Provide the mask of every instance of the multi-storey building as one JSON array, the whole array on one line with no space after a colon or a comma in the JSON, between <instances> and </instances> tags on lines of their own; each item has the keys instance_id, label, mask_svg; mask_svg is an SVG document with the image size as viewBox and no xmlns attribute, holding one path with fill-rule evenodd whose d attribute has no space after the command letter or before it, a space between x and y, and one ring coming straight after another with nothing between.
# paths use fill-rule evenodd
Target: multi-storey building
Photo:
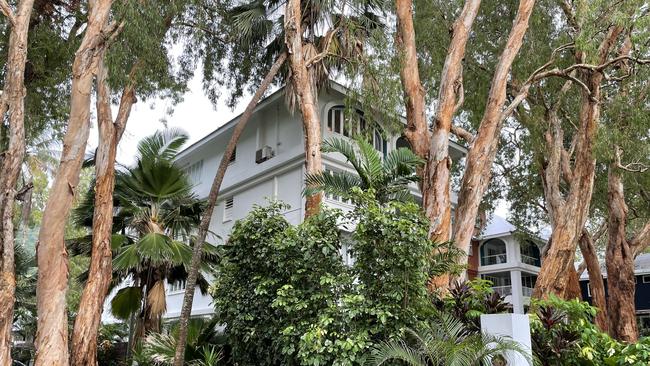
<instances>
[{"instance_id":1,"label":"multi-storey building","mask_svg":"<svg viewBox=\"0 0 650 366\"><path fill-rule=\"evenodd\" d=\"M227 238L235 221L246 216L254 205L264 205L268 199L281 200L291 206L283 213L290 223L297 224L302 221L304 214L304 140L300 113L291 114L284 103L284 89L280 89L260 102L241 136L224 179L209 229L222 238L211 237L207 240L216 243ZM528 246L521 247L513 235L514 228L502 229L502 221L493 221L499 224L489 225L481 239L475 243L476 252L485 253L472 271L494 281L497 290L509 297L515 311L523 311L523 296L529 295L529 289L539 266L539 251L529 250ZM238 121L237 117L179 153L175 163L185 169L194 185L195 193L203 199L207 196L218 166L233 129ZM323 138L351 136L354 131L364 128L363 113L359 111L360 123L345 118L346 89L335 82L319 94L319 107ZM374 131L367 131L375 148L383 154L398 147L408 146L406 140L399 136L390 136ZM176 284L168 289L167 318L178 317L181 308L184 284ZM341 154L323 155L324 169L334 171L354 171ZM212 312L211 299L197 291L194 302L193 315L204 315ZM353 206L337 197L325 196L324 204L348 211ZM467 149L450 140L450 155L455 162L464 156ZM411 190L418 200L420 194L415 184ZM452 191L452 204L456 204L456 195ZM344 250L343 258L346 262L350 260Z\"/></svg>"}]
</instances>

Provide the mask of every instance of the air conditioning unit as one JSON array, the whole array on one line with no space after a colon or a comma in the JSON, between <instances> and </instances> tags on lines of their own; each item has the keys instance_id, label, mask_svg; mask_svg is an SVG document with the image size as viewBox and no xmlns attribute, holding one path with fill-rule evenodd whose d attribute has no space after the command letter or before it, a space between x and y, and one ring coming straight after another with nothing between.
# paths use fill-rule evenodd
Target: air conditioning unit
<instances>
[{"instance_id":1,"label":"air conditioning unit","mask_svg":"<svg viewBox=\"0 0 650 366\"><path fill-rule=\"evenodd\" d=\"M274 156L274 152L272 148L269 146L264 146L263 148L256 151L256 163L260 164L261 163L267 160L272 158Z\"/></svg>"}]
</instances>

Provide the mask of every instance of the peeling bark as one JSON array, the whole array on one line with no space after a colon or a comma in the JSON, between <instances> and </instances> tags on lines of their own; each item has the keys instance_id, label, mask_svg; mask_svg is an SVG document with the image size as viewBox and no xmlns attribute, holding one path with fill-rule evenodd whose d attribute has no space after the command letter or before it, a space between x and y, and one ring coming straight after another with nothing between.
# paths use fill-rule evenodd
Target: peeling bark
<instances>
[{"instance_id":1,"label":"peeling bark","mask_svg":"<svg viewBox=\"0 0 650 366\"><path fill-rule=\"evenodd\" d=\"M505 116L502 111L506 98L506 89L512 64L520 49L527 30L535 2L534 0L520 0L519 7L504 49L501 55L492 80L485 111L475 138L466 158L466 164L458 197L458 204L455 215L455 226L453 230L453 239L456 246L464 252L468 253L480 204L491 178L491 169L497 153L499 136ZM460 264L467 264L467 256L462 256Z\"/></svg>"},{"instance_id":2,"label":"peeling bark","mask_svg":"<svg viewBox=\"0 0 650 366\"><path fill-rule=\"evenodd\" d=\"M2 153L3 157L0 163L0 313L0 366L8 366L12 364L11 354L13 313L15 298L15 288L14 235L13 214L16 186L25 152L24 103L25 93L24 80L29 24L34 1L30 0L19 1L15 14L8 5L3 10L11 24L4 88L0 100L0 118L4 119L6 114L9 125L8 148Z\"/></svg>"},{"instance_id":3,"label":"peeling bark","mask_svg":"<svg viewBox=\"0 0 650 366\"><path fill-rule=\"evenodd\" d=\"M596 325L604 332L608 332L608 318L607 303L605 295L605 291L603 278L600 265L592 238L588 231L584 229L579 240L579 244L582 255L585 261L588 273L590 290L593 303L593 305L599 309L595 319Z\"/></svg>"},{"instance_id":4,"label":"peeling bark","mask_svg":"<svg viewBox=\"0 0 650 366\"><path fill-rule=\"evenodd\" d=\"M134 78L138 63L134 65L130 74L130 83L123 91L116 119L113 121L111 110L110 93L107 83L107 68L101 59L98 66L97 83L97 115L99 142L95 157L95 194L92 231L92 247L88 281L84 287L79 306L79 310L75 319L72 341L71 364L80 366L87 365L95 365L97 361L97 337L104 303L112 277L112 259L111 242L113 218L113 194L115 178L115 165L117 148L130 114L131 109L136 100Z\"/></svg>"},{"instance_id":5,"label":"peeling bark","mask_svg":"<svg viewBox=\"0 0 650 366\"><path fill-rule=\"evenodd\" d=\"M42 220L37 247L38 270L37 289L37 298L38 328L35 340L36 353L34 365L67 365L69 361L66 297L68 281L68 255L64 244L65 224L72 205L84 155L90 128L90 97L94 77L97 70L98 55L102 53L110 34L105 34L105 28L113 0L95 0L89 10L88 22L82 42L75 55L72 70L70 113L67 129L64 139L60 163L53 181Z\"/></svg>"},{"instance_id":6,"label":"peeling bark","mask_svg":"<svg viewBox=\"0 0 650 366\"><path fill-rule=\"evenodd\" d=\"M593 151L600 115L601 83L603 76L602 71L586 69L580 72L582 81L588 89L581 88L582 95L576 144L573 170L566 194L560 189L560 180L562 176L563 132L559 124L555 110L546 111L550 127L546 134L547 158L542 177L545 197L552 229L551 240L553 244L548 253L547 259L542 265L533 295L538 298L544 298L552 293L562 298L567 297L567 279L564 274L574 266L574 257L577 243L586 222L592 194L595 171L595 162ZM621 27L611 27L598 48L599 65L605 63L612 48L622 31ZM579 52L576 57L578 63L583 62L586 56Z\"/></svg>"},{"instance_id":7,"label":"peeling bark","mask_svg":"<svg viewBox=\"0 0 650 366\"><path fill-rule=\"evenodd\" d=\"M184 363L184 355L186 346L187 332L189 319L191 314L192 306L201 259L202 247L207 235L212 216L218 197L219 191L232 155L235 150L238 141L260 100L270 85L287 58L287 53L281 53L263 80L243 113L239 119L225 150L209 193L206 206L203 211L200 224L197 235L197 240L194 244L192 260L188 274L181 312L179 319L179 333L175 351L174 366L182 366Z\"/></svg>"},{"instance_id":8,"label":"peeling bark","mask_svg":"<svg viewBox=\"0 0 650 366\"><path fill-rule=\"evenodd\" d=\"M608 173L608 224L609 240L606 255L606 261L608 277L608 296L609 330L612 337L618 340L631 343L637 341L638 335L635 304L634 257L634 252L629 243L626 236L626 228L628 207L625 201L623 184L620 175L616 166L610 166Z\"/></svg>"},{"instance_id":9,"label":"peeling bark","mask_svg":"<svg viewBox=\"0 0 650 366\"><path fill-rule=\"evenodd\" d=\"M318 112L316 91L306 63L303 47L302 14L300 0L289 0L286 5L285 20L285 42L288 52L289 65L291 72L291 81L302 116L305 141L305 173L309 175L317 174L322 171L321 134L321 126ZM316 193L306 197L305 208L305 218L318 213L323 193Z\"/></svg>"},{"instance_id":10,"label":"peeling bark","mask_svg":"<svg viewBox=\"0 0 650 366\"><path fill-rule=\"evenodd\" d=\"M430 232L431 239L437 242L447 242L451 235L451 219L450 176L451 160L448 153L449 145L449 136L452 126L452 120L457 108L458 100L463 97L458 95L462 85L462 61L473 22L480 6L480 0L467 1L453 27L453 34L442 71L438 101L438 109L434 118L433 129L431 134L426 122L424 92L419 76L413 19L412 0L398 0L396 4L397 24L397 42L403 57L403 63L400 72L407 114L407 126L404 132L415 153L427 162L418 172L421 178L420 188L422 193L424 210L431 223ZM431 279L429 286L433 290L447 288L449 283L448 274Z\"/></svg>"}]
</instances>

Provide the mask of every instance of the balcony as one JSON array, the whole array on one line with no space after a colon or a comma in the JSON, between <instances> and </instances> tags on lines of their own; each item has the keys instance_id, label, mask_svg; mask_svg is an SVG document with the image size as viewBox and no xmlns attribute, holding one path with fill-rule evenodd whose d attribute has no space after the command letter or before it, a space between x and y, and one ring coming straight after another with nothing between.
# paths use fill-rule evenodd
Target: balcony
<instances>
[{"instance_id":1,"label":"balcony","mask_svg":"<svg viewBox=\"0 0 650 366\"><path fill-rule=\"evenodd\" d=\"M481 265L485 266L486 265L490 265L503 264L507 262L507 255L505 254L496 254L494 255L485 255L481 257Z\"/></svg>"},{"instance_id":2,"label":"balcony","mask_svg":"<svg viewBox=\"0 0 650 366\"><path fill-rule=\"evenodd\" d=\"M512 295L512 286L508 285L506 286L493 286L492 288L495 292L504 297Z\"/></svg>"},{"instance_id":3,"label":"balcony","mask_svg":"<svg viewBox=\"0 0 650 366\"><path fill-rule=\"evenodd\" d=\"M521 259L522 263L538 267L540 267L541 263L539 258L537 258L523 254L521 254Z\"/></svg>"}]
</instances>

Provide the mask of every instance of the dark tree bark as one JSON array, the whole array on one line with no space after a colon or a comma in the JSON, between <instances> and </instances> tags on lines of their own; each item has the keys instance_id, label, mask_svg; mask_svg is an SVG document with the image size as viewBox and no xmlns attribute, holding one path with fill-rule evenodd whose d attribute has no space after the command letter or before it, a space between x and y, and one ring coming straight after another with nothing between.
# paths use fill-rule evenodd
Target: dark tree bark
<instances>
[{"instance_id":1,"label":"dark tree bark","mask_svg":"<svg viewBox=\"0 0 650 366\"><path fill-rule=\"evenodd\" d=\"M613 163L608 170L608 224L609 240L606 255L606 261L608 277L608 298L609 326L610 334L613 338L626 342L636 342L638 338L638 332L636 320L634 268L634 252L626 236L626 228L628 207L625 201L623 184L617 168Z\"/></svg>"},{"instance_id":2,"label":"dark tree bark","mask_svg":"<svg viewBox=\"0 0 650 366\"><path fill-rule=\"evenodd\" d=\"M592 238L589 232L585 228L579 240L579 244L582 255L585 261L588 273L591 296L593 300L593 305L599 309L595 319L596 325L604 332L608 332L608 319L607 302L605 296L604 282L600 265Z\"/></svg>"},{"instance_id":3,"label":"dark tree bark","mask_svg":"<svg viewBox=\"0 0 650 366\"><path fill-rule=\"evenodd\" d=\"M111 94L106 80L108 72L103 60L99 60L96 93L97 116L99 141L95 157L95 194L92 230L92 246L89 276L82 294L72 336L72 345L71 364L80 366L87 365L95 365L97 361L97 337L104 303L112 277L112 259L111 242L113 218L113 195L115 176L115 164L117 148L130 114L131 109L136 100L134 79L139 63L135 64L130 73L130 83L123 91L116 119L113 121L110 99Z\"/></svg>"},{"instance_id":4,"label":"dark tree bark","mask_svg":"<svg viewBox=\"0 0 650 366\"><path fill-rule=\"evenodd\" d=\"M112 31L106 27L113 0L95 0L89 10L88 23L80 46L76 53L72 71L70 115L59 166L52 184L44 213L37 246L38 271L37 288L37 299L38 327L35 342L36 350L35 365L67 365L69 361L66 297L68 281L68 256L64 242L65 226L72 204L78 182L90 128L90 96L99 58Z\"/></svg>"},{"instance_id":5,"label":"dark tree bark","mask_svg":"<svg viewBox=\"0 0 650 366\"><path fill-rule=\"evenodd\" d=\"M179 330L174 360L174 366L182 366L184 362L184 357L186 345L188 321L191 315L192 306L201 259L201 254L203 243L205 242L213 212L218 198L219 191L231 158L241 134L246 126L260 100L270 85L287 58L287 53L281 53L267 74L241 116L226 147L209 193L206 207L203 212L197 236L197 240L194 244L193 253L191 264L186 282L186 287L179 322Z\"/></svg>"},{"instance_id":6,"label":"dark tree bark","mask_svg":"<svg viewBox=\"0 0 650 366\"><path fill-rule=\"evenodd\" d=\"M2 152L2 158L0 162L0 319L0 366L8 366L12 364L11 354L13 315L15 296L14 228L13 221L14 203L16 192L16 186L25 152L24 103L25 93L24 80L29 24L34 0L23 0L18 3L15 13L6 2L2 0L2 11L7 18L11 28L9 38L8 57L3 91L0 97L0 119L4 119L6 114L9 125L7 149Z\"/></svg>"}]
</instances>

